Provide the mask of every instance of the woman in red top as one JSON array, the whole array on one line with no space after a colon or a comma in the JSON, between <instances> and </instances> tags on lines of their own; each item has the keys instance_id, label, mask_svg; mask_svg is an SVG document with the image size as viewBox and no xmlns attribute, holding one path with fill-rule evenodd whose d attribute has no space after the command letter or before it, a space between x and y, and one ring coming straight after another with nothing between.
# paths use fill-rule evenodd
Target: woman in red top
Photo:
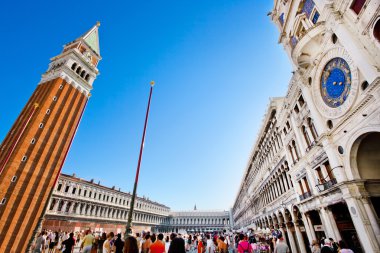
<instances>
[{"instance_id":1,"label":"woman in red top","mask_svg":"<svg viewBox=\"0 0 380 253\"><path fill-rule=\"evenodd\" d=\"M202 253L205 252L205 246L203 245L202 238L199 238L198 241L198 253Z\"/></svg>"},{"instance_id":2,"label":"woman in red top","mask_svg":"<svg viewBox=\"0 0 380 253\"><path fill-rule=\"evenodd\" d=\"M243 234L240 234L239 236L240 242L239 240L237 251L238 249L238 253L252 253L252 248L250 244L247 240L247 236L246 238Z\"/></svg>"}]
</instances>

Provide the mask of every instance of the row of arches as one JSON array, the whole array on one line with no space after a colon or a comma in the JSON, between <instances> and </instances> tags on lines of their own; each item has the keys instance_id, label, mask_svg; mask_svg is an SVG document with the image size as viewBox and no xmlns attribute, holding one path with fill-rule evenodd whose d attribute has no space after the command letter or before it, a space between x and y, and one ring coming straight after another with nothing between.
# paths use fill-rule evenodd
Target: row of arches
<instances>
[{"instance_id":1,"label":"row of arches","mask_svg":"<svg viewBox=\"0 0 380 253\"><path fill-rule=\"evenodd\" d=\"M230 222L229 218L172 218L170 222L170 224L177 225L192 225L196 224L205 225L226 225L230 224Z\"/></svg>"},{"instance_id":2,"label":"row of arches","mask_svg":"<svg viewBox=\"0 0 380 253\"><path fill-rule=\"evenodd\" d=\"M128 210L105 206L96 205L91 203L80 202L70 201L62 199L53 198L51 202L49 207L48 214L61 214L69 216L70 215L74 215L88 217L96 217L110 219L127 220L128 216ZM167 223L167 218L155 215L137 212L134 212L132 218L134 222L141 222L155 224L162 224Z\"/></svg>"},{"instance_id":3,"label":"row of arches","mask_svg":"<svg viewBox=\"0 0 380 253\"><path fill-rule=\"evenodd\" d=\"M55 189L55 192L60 194L66 195L69 197L78 196L87 198L92 200L110 203L129 207L131 203L131 199L123 194L114 194L113 192L109 192L102 190L101 191L97 188L87 187L80 184L75 183L70 180L59 180ZM134 207L139 209L159 213L166 214L170 211L161 206L145 202L138 197Z\"/></svg>"},{"instance_id":4,"label":"row of arches","mask_svg":"<svg viewBox=\"0 0 380 253\"><path fill-rule=\"evenodd\" d=\"M82 78L86 81L89 81L90 75L80 66L75 62L74 62L71 67L72 70Z\"/></svg>"},{"instance_id":5,"label":"row of arches","mask_svg":"<svg viewBox=\"0 0 380 253\"><path fill-rule=\"evenodd\" d=\"M289 190L293 188L293 184L291 176L288 172L289 170L288 163L285 159L282 163L273 174L269 180L264 184L260 190L259 208L260 208L270 203L275 200L283 194Z\"/></svg>"}]
</instances>

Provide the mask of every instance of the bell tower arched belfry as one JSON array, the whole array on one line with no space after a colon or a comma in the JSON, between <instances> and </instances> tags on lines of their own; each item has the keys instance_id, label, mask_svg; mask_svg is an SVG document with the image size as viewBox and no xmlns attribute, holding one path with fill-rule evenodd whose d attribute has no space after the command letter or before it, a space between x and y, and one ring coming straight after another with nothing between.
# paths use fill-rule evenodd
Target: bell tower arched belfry
<instances>
[{"instance_id":1,"label":"bell tower arched belfry","mask_svg":"<svg viewBox=\"0 0 380 253\"><path fill-rule=\"evenodd\" d=\"M61 54L52 58L47 71L43 74L40 82L0 146L0 252L26 252L29 240L33 235L43 213L50 194L59 175L77 129L88 100L91 94L93 83L99 73L97 67L98 63L101 59L100 55L98 31L99 22L94 27L74 41L65 45ZM23 238L15 241L14 238Z\"/></svg>"}]
</instances>

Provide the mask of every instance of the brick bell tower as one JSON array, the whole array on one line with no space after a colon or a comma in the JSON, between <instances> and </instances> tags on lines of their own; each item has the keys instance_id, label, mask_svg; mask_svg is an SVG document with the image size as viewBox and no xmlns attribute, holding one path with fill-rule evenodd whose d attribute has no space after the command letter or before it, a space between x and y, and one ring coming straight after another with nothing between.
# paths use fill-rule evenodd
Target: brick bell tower
<instances>
[{"instance_id":1,"label":"brick bell tower","mask_svg":"<svg viewBox=\"0 0 380 253\"><path fill-rule=\"evenodd\" d=\"M0 146L0 252L12 252L17 253L26 252L29 240L34 236L34 232L44 214L44 209L54 185L59 175L86 105L89 98L93 83L99 73L97 67L100 57L98 32L99 22L93 28L77 39L65 45L61 54L52 58L48 69L43 75L39 84Z\"/></svg>"}]
</instances>

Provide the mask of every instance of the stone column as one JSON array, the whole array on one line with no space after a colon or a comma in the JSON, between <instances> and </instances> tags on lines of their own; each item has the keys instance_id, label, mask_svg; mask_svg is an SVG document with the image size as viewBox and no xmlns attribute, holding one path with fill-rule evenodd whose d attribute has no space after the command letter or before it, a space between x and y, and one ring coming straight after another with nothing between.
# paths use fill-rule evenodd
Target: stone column
<instances>
[{"instance_id":1,"label":"stone column","mask_svg":"<svg viewBox=\"0 0 380 253\"><path fill-rule=\"evenodd\" d=\"M280 193L280 195L283 195L281 194L285 192L285 191L282 184L281 183L280 175L279 175L276 180L276 182L278 186Z\"/></svg>"},{"instance_id":2,"label":"stone column","mask_svg":"<svg viewBox=\"0 0 380 253\"><path fill-rule=\"evenodd\" d=\"M72 202L68 212L70 215L72 213L75 205L75 202Z\"/></svg>"},{"instance_id":3,"label":"stone column","mask_svg":"<svg viewBox=\"0 0 380 253\"><path fill-rule=\"evenodd\" d=\"M291 228L290 224L286 222L287 232L289 239L291 251L293 253L298 253L295 241L292 233L290 228Z\"/></svg>"},{"instance_id":4,"label":"stone column","mask_svg":"<svg viewBox=\"0 0 380 253\"><path fill-rule=\"evenodd\" d=\"M331 221L329 218L329 217L326 212L327 207L322 207L319 211L320 216L323 227L327 238L331 238L335 239L336 237L335 232L334 234L334 229L331 223L336 221Z\"/></svg>"},{"instance_id":5,"label":"stone column","mask_svg":"<svg viewBox=\"0 0 380 253\"><path fill-rule=\"evenodd\" d=\"M313 239L316 239L314 235L314 238L311 229L312 231L312 229L309 224L305 214L301 212L302 220L304 224L305 229L309 242L311 243Z\"/></svg>"},{"instance_id":6,"label":"stone column","mask_svg":"<svg viewBox=\"0 0 380 253\"><path fill-rule=\"evenodd\" d=\"M276 195L275 196L276 198L280 196L281 195L279 190L278 187L277 180L276 179L271 183L273 183Z\"/></svg>"},{"instance_id":7,"label":"stone column","mask_svg":"<svg viewBox=\"0 0 380 253\"><path fill-rule=\"evenodd\" d=\"M306 213L307 214L301 214L303 215L303 219L308 225L311 236L311 238L310 242L317 239L316 234L314 228L314 226L310 218L310 215Z\"/></svg>"},{"instance_id":8,"label":"stone column","mask_svg":"<svg viewBox=\"0 0 380 253\"><path fill-rule=\"evenodd\" d=\"M295 224L294 222L296 234L298 243L299 244L299 248L301 252L307 252L305 246L304 240L303 239L302 232L300 230L299 224L296 222Z\"/></svg>"},{"instance_id":9,"label":"stone column","mask_svg":"<svg viewBox=\"0 0 380 253\"><path fill-rule=\"evenodd\" d=\"M372 227L375 235L377 239L378 243L379 245L380 243L380 230L379 225L377 222L377 220L375 214L374 214L369 202L368 198L364 197L364 198L360 200L363 204L365 211L367 214Z\"/></svg>"},{"instance_id":10,"label":"stone column","mask_svg":"<svg viewBox=\"0 0 380 253\"><path fill-rule=\"evenodd\" d=\"M62 200L58 199L55 199L55 203L52 211L55 213L56 213L59 205L59 202Z\"/></svg>"},{"instance_id":11,"label":"stone column","mask_svg":"<svg viewBox=\"0 0 380 253\"><path fill-rule=\"evenodd\" d=\"M280 174L278 176L279 183L283 191L284 194L287 190L287 189L284 182L283 175L282 171L280 169Z\"/></svg>"},{"instance_id":12,"label":"stone column","mask_svg":"<svg viewBox=\"0 0 380 253\"><path fill-rule=\"evenodd\" d=\"M338 241L342 240L339 230L336 224L335 219L332 212L329 208L326 208L326 213L331 222L332 227L334 232L335 232L335 238L332 238L336 241Z\"/></svg>"},{"instance_id":13,"label":"stone column","mask_svg":"<svg viewBox=\"0 0 380 253\"><path fill-rule=\"evenodd\" d=\"M306 173L310 181L311 186L310 184L309 187L312 194L314 194L318 192L316 188L317 182L315 180L315 176L311 170L306 170Z\"/></svg>"},{"instance_id":14,"label":"stone column","mask_svg":"<svg viewBox=\"0 0 380 253\"><path fill-rule=\"evenodd\" d=\"M350 198L345 198L349 211L360 241L365 248L366 252L380 252L379 243L378 245L377 239L368 216L365 208L362 201L352 197L348 197Z\"/></svg>"},{"instance_id":15,"label":"stone column","mask_svg":"<svg viewBox=\"0 0 380 253\"><path fill-rule=\"evenodd\" d=\"M62 207L61 212L65 212L66 210L66 206L67 208L68 201L64 201L64 203Z\"/></svg>"}]
</instances>

